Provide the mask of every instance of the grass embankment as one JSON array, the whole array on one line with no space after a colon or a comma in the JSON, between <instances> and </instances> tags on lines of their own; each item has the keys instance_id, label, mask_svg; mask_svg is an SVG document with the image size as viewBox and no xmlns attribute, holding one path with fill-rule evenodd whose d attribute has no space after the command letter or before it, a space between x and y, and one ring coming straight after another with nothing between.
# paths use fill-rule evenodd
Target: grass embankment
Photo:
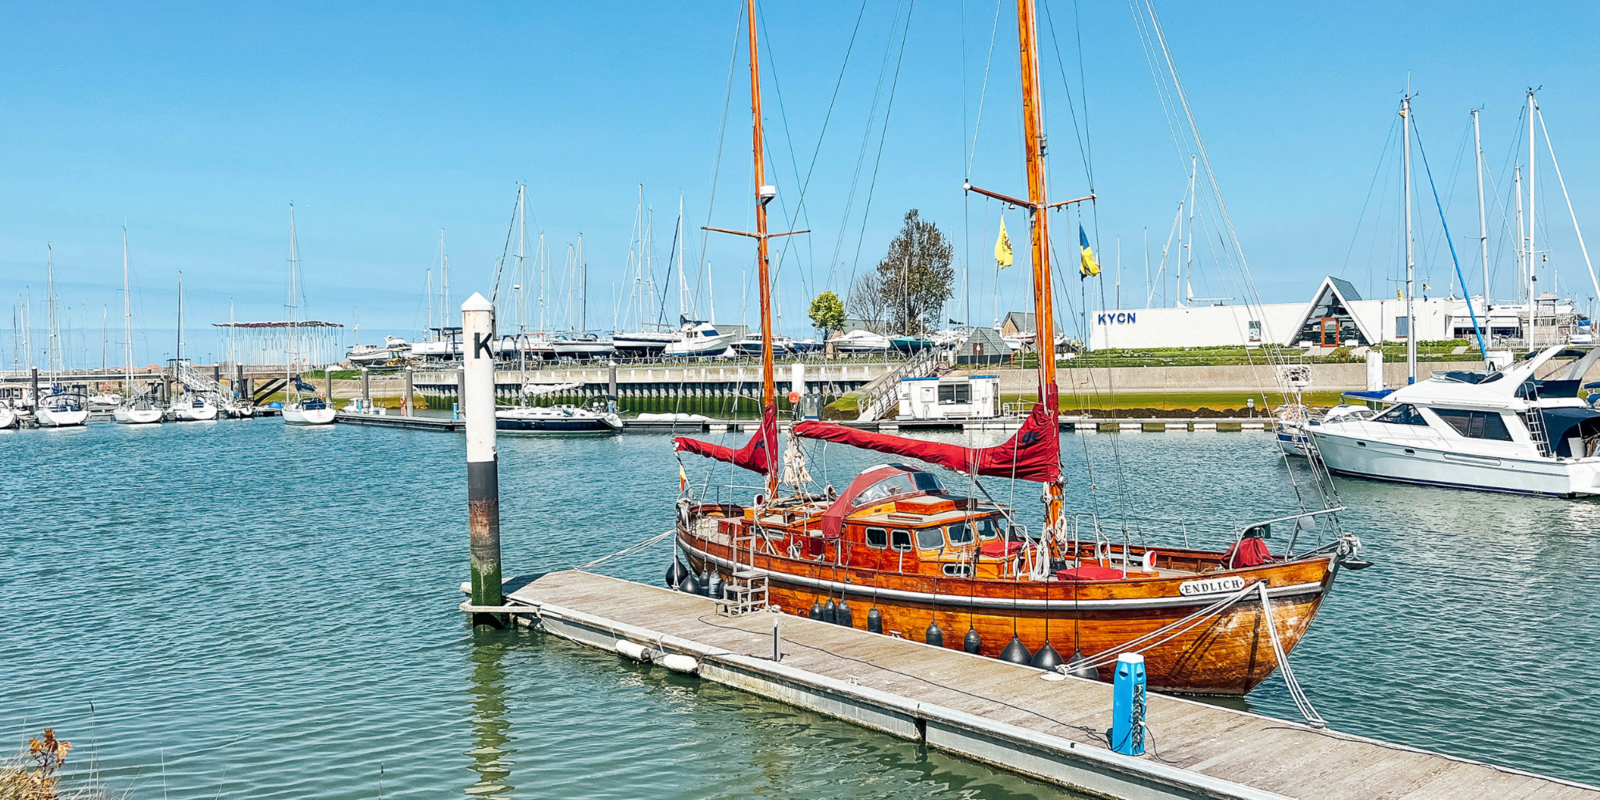
<instances>
[{"instance_id":1,"label":"grass embankment","mask_svg":"<svg viewBox=\"0 0 1600 800\"><path fill-rule=\"evenodd\" d=\"M1060 406L1062 415L1085 415L1093 417L1230 417L1267 416L1271 410L1285 403L1284 395L1276 392L1265 392L1266 407L1263 407L1263 393L1233 392L1122 392L1093 395L1061 394ZM1302 401L1312 407L1330 407L1339 403L1341 392L1335 391L1306 392ZM1002 395L1002 403L1031 403L1037 400L1037 394ZM1256 402L1253 411L1248 403L1252 399Z\"/></svg>"}]
</instances>

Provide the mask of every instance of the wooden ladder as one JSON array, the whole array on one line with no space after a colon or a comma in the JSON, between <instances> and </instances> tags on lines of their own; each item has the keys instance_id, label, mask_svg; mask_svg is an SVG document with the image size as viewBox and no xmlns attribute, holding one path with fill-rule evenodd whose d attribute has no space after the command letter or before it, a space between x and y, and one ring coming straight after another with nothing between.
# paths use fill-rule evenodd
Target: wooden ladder
<instances>
[{"instance_id":1,"label":"wooden ladder","mask_svg":"<svg viewBox=\"0 0 1600 800\"><path fill-rule=\"evenodd\" d=\"M758 534L736 535L732 539L734 562L733 569L723 589L723 597L714 601L719 615L733 617L765 609L769 604L769 585L768 576L754 568L755 545ZM750 564L742 564L739 559L741 546L750 554Z\"/></svg>"}]
</instances>

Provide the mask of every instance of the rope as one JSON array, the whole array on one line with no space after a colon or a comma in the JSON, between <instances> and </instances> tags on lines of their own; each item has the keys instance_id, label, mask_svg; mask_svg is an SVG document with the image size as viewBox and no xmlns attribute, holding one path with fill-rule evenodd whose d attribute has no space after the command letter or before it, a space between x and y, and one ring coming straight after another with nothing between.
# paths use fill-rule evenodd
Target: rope
<instances>
[{"instance_id":1,"label":"rope","mask_svg":"<svg viewBox=\"0 0 1600 800\"><path fill-rule=\"evenodd\" d=\"M613 553L571 568L577 570L585 570L618 558L641 552L673 535L677 531L673 529L664 532L641 542L636 543Z\"/></svg>"},{"instance_id":2,"label":"rope","mask_svg":"<svg viewBox=\"0 0 1600 800\"><path fill-rule=\"evenodd\" d=\"M1279 668L1297 709L1311 726L1318 729L1326 727L1326 722L1316 711L1302 690L1294 676L1286 654L1283 649L1275 626L1265 582L1257 584L1264 615Z\"/></svg>"}]
</instances>

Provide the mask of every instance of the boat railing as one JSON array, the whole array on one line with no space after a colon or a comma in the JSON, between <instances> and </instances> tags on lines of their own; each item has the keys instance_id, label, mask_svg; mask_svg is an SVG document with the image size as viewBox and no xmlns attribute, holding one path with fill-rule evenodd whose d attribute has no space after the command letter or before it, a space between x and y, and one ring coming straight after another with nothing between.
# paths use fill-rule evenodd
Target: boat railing
<instances>
[{"instance_id":1,"label":"boat railing","mask_svg":"<svg viewBox=\"0 0 1600 800\"><path fill-rule=\"evenodd\" d=\"M1314 526L1318 517L1334 515L1344 510L1343 505L1254 522L1241 526L1235 526L1233 533L1233 541L1236 545L1248 531L1264 527L1287 522L1293 522L1295 527L1285 552L1285 558L1292 558L1295 546L1300 532Z\"/></svg>"}]
</instances>

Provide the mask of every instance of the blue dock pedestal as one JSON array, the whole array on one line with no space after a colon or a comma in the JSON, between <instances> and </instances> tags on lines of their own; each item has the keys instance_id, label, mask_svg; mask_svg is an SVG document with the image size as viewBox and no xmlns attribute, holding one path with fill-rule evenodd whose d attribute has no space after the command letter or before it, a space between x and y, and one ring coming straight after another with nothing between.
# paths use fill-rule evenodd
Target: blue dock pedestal
<instances>
[{"instance_id":1,"label":"blue dock pedestal","mask_svg":"<svg viewBox=\"0 0 1600 800\"><path fill-rule=\"evenodd\" d=\"M1144 751L1144 733L1146 686L1146 675L1143 655L1125 653L1120 655L1116 664L1113 695L1113 722L1109 737L1112 749L1118 753L1126 755L1142 755Z\"/></svg>"}]
</instances>

